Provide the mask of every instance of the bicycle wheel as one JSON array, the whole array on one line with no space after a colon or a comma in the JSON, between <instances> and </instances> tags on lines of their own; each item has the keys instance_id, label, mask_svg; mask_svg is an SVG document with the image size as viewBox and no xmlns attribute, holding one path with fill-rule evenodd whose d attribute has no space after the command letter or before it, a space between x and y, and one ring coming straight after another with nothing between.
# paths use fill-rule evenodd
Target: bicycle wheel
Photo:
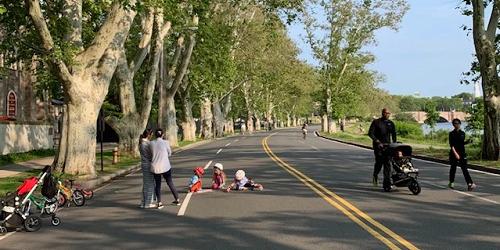
<instances>
[{"instance_id":1,"label":"bicycle wheel","mask_svg":"<svg viewBox=\"0 0 500 250\"><path fill-rule=\"evenodd\" d=\"M93 190L88 189L84 189L82 190L85 196L86 200L89 200L93 198L94 194Z\"/></svg>"},{"instance_id":2,"label":"bicycle wheel","mask_svg":"<svg viewBox=\"0 0 500 250\"><path fill-rule=\"evenodd\" d=\"M77 206L83 206L85 203L85 197L82 191L78 190L74 190L73 193L73 198L72 196L73 203Z\"/></svg>"},{"instance_id":3,"label":"bicycle wheel","mask_svg":"<svg viewBox=\"0 0 500 250\"><path fill-rule=\"evenodd\" d=\"M61 193L60 193L57 198L58 202L58 206L60 207L64 207L67 203L67 198L65 194Z\"/></svg>"}]
</instances>

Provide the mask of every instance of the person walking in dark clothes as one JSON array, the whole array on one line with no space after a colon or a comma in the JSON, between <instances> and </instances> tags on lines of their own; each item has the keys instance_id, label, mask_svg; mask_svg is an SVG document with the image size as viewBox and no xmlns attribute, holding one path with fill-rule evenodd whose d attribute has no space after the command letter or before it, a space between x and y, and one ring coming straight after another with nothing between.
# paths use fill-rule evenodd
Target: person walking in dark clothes
<instances>
[{"instance_id":1,"label":"person walking in dark clothes","mask_svg":"<svg viewBox=\"0 0 500 250\"><path fill-rule=\"evenodd\" d=\"M172 203L174 205L180 205L180 201L178 197L178 194L173 182L172 177L172 168L169 159L172 153L170 146L168 141L162 138L164 134L162 129L157 129L155 132L156 139L150 142L150 146L152 154L151 170L154 174L155 184L155 194L158 201L158 208L160 209L164 207L161 201L161 180L162 176L166 181L175 199Z\"/></svg>"},{"instance_id":2,"label":"person walking in dark clothes","mask_svg":"<svg viewBox=\"0 0 500 250\"><path fill-rule=\"evenodd\" d=\"M472 191L476 186L473 182L467 168L467 156L465 150L465 145L471 141L465 141L465 133L460 128L462 122L458 119L454 119L452 122L454 130L449 133L449 140L450 148L449 159L451 167L450 166L449 181L449 188L454 188L454 183L457 165L461 168L467 184L469 191Z\"/></svg>"},{"instance_id":3,"label":"person walking in dark clothes","mask_svg":"<svg viewBox=\"0 0 500 250\"><path fill-rule=\"evenodd\" d=\"M383 166L384 170L383 171L384 178L383 187L385 191L390 191L391 187L391 181L390 176L391 170L388 156L384 152L384 144L391 144L391 136L392 138L392 142L397 142L396 128L394 123L390 120L389 120L391 112L385 107L382 111L382 117L373 121L369 129L369 136L373 142L373 146L375 157L375 163L373 177L373 182L374 186L378 186L378 175Z\"/></svg>"}]
</instances>

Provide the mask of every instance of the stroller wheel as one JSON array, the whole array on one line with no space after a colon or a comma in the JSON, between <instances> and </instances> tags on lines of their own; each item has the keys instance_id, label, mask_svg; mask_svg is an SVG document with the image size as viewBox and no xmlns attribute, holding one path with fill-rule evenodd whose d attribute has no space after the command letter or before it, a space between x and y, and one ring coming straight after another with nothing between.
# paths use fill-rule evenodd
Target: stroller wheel
<instances>
[{"instance_id":1,"label":"stroller wheel","mask_svg":"<svg viewBox=\"0 0 500 250\"><path fill-rule=\"evenodd\" d=\"M0 226L0 235L3 235L7 233L7 228L2 226Z\"/></svg>"},{"instance_id":2,"label":"stroller wheel","mask_svg":"<svg viewBox=\"0 0 500 250\"><path fill-rule=\"evenodd\" d=\"M421 188L419 184L416 180L412 180L409 184L408 189L409 187L409 189L414 195L418 195L421 191Z\"/></svg>"},{"instance_id":3,"label":"stroller wheel","mask_svg":"<svg viewBox=\"0 0 500 250\"><path fill-rule=\"evenodd\" d=\"M41 227L41 220L38 216L34 215L29 215L24 222L24 226L27 232L33 232L38 231Z\"/></svg>"},{"instance_id":4,"label":"stroller wheel","mask_svg":"<svg viewBox=\"0 0 500 250\"><path fill-rule=\"evenodd\" d=\"M61 222L60 218L58 217L53 217L51 221L51 224L54 226L59 226Z\"/></svg>"},{"instance_id":5,"label":"stroller wheel","mask_svg":"<svg viewBox=\"0 0 500 250\"><path fill-rule=\"evenodd\" d=\"M79 190L75 190L73 193L73 203L77 206L83 206L85 203L85 197L82 191Z\"/></svg>"}]
</instances>

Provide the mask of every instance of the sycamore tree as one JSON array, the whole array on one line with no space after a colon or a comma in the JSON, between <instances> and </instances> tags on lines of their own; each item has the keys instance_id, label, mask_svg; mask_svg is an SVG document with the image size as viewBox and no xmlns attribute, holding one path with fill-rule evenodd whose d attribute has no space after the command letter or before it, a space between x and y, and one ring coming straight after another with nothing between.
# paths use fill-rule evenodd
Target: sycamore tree
<instances>
[{"instance_id":1,"label":"sycamore tree","mask_svg":"<svg viewBox=\"0 0 500 250\"><path fill-rule=\"evenodd\" d=\"M483 91L484 113L484 134L482 144L482 158L488 160L499 160L500 150L500 82L498 66L500 62L498 55L500 48L499 37L500 0L464 0L465 5L464 14L472 17L472 31L477 61L472 64L471 72L468 74L473 76L473 81L481 81ZM491 7L491 12L486 14L486 7Z\"/></svg>"},{"instance_id":2,"label":"sycamore tree","mask_svg":"<svg viewBox=\"0 0 500 250\"><path fill-rule=\"evenodd\" d=\"M313 50L314 54L320 65L321 81L323 88L323 104L325 111L323 118L323 131L334 132L335 128L334 118L341 118L343 112L335 114L336 108L343 109L334 105L335 99L343 102L349 99L349 95L356 96L360 94L348 90L337 94L338 89L344 90L345 86L358 84L361 82L345 80L354 77L349 75L363 73L362 63L367 57L362 48L375 43L375 31L384 28L388 28L396 30L408 8L406 1L402 0L380 0L366 1L348 0L344 1L334 0L312 0L304 12L303 21L307 35L307 40ZM353 87L359 89L364 87Z\"/></svg>"},{"instance_id":3,"label":"sycamore tree","mask_svg":"<svg viewBox=\"0 0 500 250\"><path fill-rule=\"evenodd\" d=\"M132 23L136 14L136 1L110 1L100 2L71 0L54 2L50 1L28 0L26 1L6 1L5 6L7 11L2 17L2 24L12 36L8 43L20 51L19 55L36 52L28 56L31 60L34 54L49 69L52 74L61 84L64 96L65 110L61 143L54 164L63 169L67 173L78 175L95 176L96 120L118 62L118 55L126 40Z\"/></svg>"}]
</instances>

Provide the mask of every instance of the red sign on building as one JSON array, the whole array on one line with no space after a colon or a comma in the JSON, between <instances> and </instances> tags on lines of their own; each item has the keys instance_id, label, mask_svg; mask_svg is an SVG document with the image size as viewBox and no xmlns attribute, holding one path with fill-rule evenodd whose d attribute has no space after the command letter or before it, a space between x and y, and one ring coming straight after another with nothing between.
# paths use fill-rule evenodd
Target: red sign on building
<instances>
[{"instance_id":1,"label":"red sign on building","mask_svg":"<svg viewBox=\"0 0 500 250\"><path fill-rule=\"evenodd\" d=\"M16 94L12 91L10 91L7 98L7 116L10 118L15 118L17 113L17 98Z\"/></svg>"}]
</instances>

